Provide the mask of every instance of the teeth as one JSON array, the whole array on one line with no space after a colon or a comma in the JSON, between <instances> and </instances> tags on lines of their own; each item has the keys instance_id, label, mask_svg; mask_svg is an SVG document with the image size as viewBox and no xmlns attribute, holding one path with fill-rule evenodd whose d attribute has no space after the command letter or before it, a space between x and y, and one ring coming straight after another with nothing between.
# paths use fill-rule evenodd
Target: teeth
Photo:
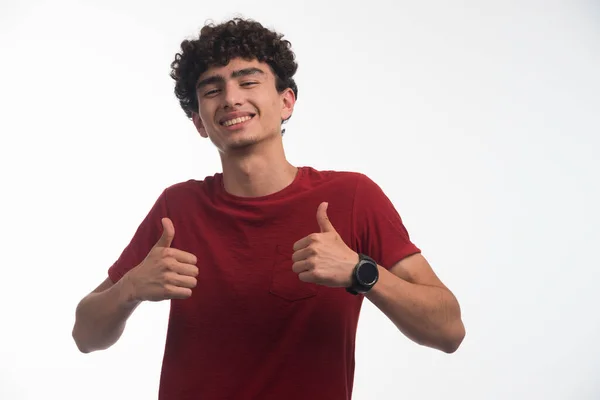
<instances>
[{"instance_id":1,"label":"teeth","mask_svg":"<svg viewBox=\"0 0 600 400\"><path fill-rule=\"evenodd\" d=\"M247 116L243 117L241 117L226 121L222 124L225 126L230 126L244 122L251 119L253 117Z\"/></svg>"}]
</instances>

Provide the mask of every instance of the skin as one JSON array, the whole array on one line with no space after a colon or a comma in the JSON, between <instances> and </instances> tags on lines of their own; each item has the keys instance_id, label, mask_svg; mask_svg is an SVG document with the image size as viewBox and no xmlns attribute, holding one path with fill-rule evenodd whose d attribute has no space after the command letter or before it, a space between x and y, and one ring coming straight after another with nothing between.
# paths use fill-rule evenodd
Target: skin
<instances>
[{"instance_id":1,"label":"skin","mask_svg":"<svg viewBox=\"0 0 600 400\"><path fill-rule=\"evenodd\" d=\"M198 87L197 94L200 113L194 113L192 119L201 137L209 139L219 151L223 169L224 188L232 194L245 197L269 195L292 183L298 169L291 165L286 159L281 136L281 122L292 115L296 97L291 89L287 89L280 93L276 91L275 77L268 64L234 58L227 66L211 68L199 77L198 82L206 81L219 76L223 79ZM228 130L217 122L227 115L236 112L251 113L255 115L249 123L241 129L234 131ZM256 69L262 71L235 77L235 72Z\"/></svg>"},{"instance_id":2,"label":"skin","mask_svg":"<svg viewBox=\"0 0 600 400\"><path fill-rule=\"evenodd\" d=\"M422 254L414 254L403 259L388 270L378 264L379 278L377 283L365 296L385 314L396 326L399 330L416 343L452 354L458 349L465 335L465 329L461 319L460 306L452 292L442 283ZM332 287L348 287L351 283L351 272L359 260L359 255L346 245L327 217L327 203L322 203L317 210L316 217L320 230L301 239L294 244L293 269L302 281L315 283Z\"/></svg>"},{"instance_id":3,"label":"skin","mask_svg":"<svg viewBox=\"0 0 600 400\"><path fill-rule=\"evenodd\" d=\"M199 77L197 91L199 110L192 115L192 120L201 137L209 139L219 152L222 164L225 190L232 194L243 197L264 196L282 190L294 180L298 169L287 161L282 143L281 122L292 115L295 101L292 89L277 92L275 82L275 76L267 64L254 60L232 59L228 65L210 68ZM164 218L162 236L143 262L134 268L115 284L108 278L80 302L77 308L73 337L82 353L108 348L119 339L132 312L143 301L158 301L191 296L198 272L196 256L170 247L176 229L169 218ZM450 353L457 350L465 335L459 304L450 290L441 282L426 259L420 254L415 254L400 261L388 270L379 265L380 280L366 296L377 307L408 337L416 343ZM350 285L352 270L358 261L358 254L345 244L327 217L327 203L322 203L315 212L320 231L297 240L294 246L293 268L300 280L333 287L346 287ZM221 121L240 115L252 116L251 120L238 127L227 128Z\"/></svg>"}]
</instances>

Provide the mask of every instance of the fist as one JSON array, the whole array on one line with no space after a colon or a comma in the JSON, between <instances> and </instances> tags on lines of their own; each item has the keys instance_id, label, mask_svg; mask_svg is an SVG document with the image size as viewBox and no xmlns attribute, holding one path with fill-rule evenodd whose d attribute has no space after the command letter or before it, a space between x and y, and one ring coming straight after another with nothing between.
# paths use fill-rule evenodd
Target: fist
<instances>
[{"instance_id":1,"label":"fist","mask_svg":"<svg viewBox=\"0 0 600 400\"><path fill-rule=\"evenodd\" d=\"M197 257L190 253L170 247L176 231L170 218L162 218L163 234L149 252L144 261L127 273L124 277L129 284L131 299L138 301L159 301L173 299L186 299L192 295L192 290L197 284L196 278L199 271L196 266Z\"/></svg>"},{"instance_id":2,"label":"fist","mask_svg":"<svg viewBox=\"0 0 600 400\"><path fill-rule=\"evenodd\" d=\"M324 202L318 206L316 217L320 230L297 241L293 247L294 252L292 256L293 265L292 269L298 276L301 281L332 287L349 287L352 281L352 270L359 260L358 254L347 246L328 218L327 211L328 203Z\"/></svg>"}]
</instances>

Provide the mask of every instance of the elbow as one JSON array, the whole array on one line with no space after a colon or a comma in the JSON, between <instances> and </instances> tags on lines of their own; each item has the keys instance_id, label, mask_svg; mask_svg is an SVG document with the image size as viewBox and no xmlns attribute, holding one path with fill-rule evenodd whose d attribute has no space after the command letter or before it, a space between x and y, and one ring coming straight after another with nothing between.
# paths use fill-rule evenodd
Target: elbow
<instances>
[{"instance_id":1,"label":"elbow","mask_svg":"<svg viewBox=\"0 0 600 400\"><path fill-rule=\"evenodd\" d=\"M78 349L81 353L87 354L91 352L91 350L84 346L81 339L80 338L79 333L78 335L77 325L75 325L72 332L72 337Z\"/></svg>"},{"instance_id":2,"label":"elbow","mask_svg":"<svg viewBox=\"0 0 600 400\"><path fill-rule=\"evenodd\" d=\"M87 354L91 353L91 350L90 350L86 348L81 346L82 345L77 344L77 347L79 351L83 354Z\"/></svg>"},{"instance_id":3,"label":"elbow","mask_svg":"<svg viewBox=\"0 0 600 400\"><path fill-rule=\"evenodd\" d=\"M440 350L448 354L454 353L458 350L464 339L466 332L464 325L461 320L458 320L451 331L447 335L443 345L440 346Z\"/></svg>"},{"instance_id":4,"label":"elbow","mask_svg":"<svg viewBox=\"0 0 600 400\"><path fill-rule=\"evenodd\" d=\"M82 341L82 337L80 323L79 319L80 317L79 315L80 303L77 308L76 310L75 317L75 322L72 331L72 338L80 352L85 354L90 352L84 345Z\"/></svg>"}]
</instances>

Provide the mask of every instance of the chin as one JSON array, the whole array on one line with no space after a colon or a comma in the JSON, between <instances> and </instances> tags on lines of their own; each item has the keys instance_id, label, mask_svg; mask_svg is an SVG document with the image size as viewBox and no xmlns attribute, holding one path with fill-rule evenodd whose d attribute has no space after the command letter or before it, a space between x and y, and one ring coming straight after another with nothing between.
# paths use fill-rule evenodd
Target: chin
<instances>
[{"instance_id":1,"label":"chin","mask_svg":"<svg viewBox=\"0 0 600 400\"><path fill-rule=\"evenodd\" d=\"M229 151L242 150L247 149L255 145L260 142L257 138L240 138L240 139L228 141L223 146L225 151Z\"/></svg>"}]
</instances>

